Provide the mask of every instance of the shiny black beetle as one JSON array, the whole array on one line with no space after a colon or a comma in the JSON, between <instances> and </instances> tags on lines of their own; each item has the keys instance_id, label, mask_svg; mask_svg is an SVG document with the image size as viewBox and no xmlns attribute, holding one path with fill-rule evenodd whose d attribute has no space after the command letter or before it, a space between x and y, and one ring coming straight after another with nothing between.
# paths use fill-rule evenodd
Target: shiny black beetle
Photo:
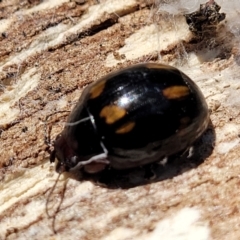
<instances>
[{"instance_id":1,"label":"shiny black beetle","mask_svg":"<svg viewBox=\"0 0 240 240\"><path fill-rule=\"evenodd\" d=\"M58 160L56 171L61 172L68 171L73 168L83 166L85 171L91 173L99 172L107 166L117 169L125 169L139 166L163 160L164 158L183 151L189 148L193 143L206 130L209 120L209 114L207 105L201 92L195 83L187 76L179 70L173 67L165 65L152 63L145 63L132 66L119 71L114 72L107 75L85 88L77 104L68 118L68 122L61 134L58 135L54 143L54 149L51 154L50 161L54 162L56 157Z\"/></svg>"}]
</instances>

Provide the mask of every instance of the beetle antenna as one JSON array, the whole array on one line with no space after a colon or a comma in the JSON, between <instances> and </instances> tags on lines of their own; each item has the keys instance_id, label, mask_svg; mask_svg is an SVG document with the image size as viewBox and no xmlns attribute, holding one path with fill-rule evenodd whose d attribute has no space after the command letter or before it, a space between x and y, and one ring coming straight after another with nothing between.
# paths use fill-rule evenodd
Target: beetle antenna
<instances>
[{"instance_id":1,"label":"beetle antenna","mask_svg":"<svg viewBox=\"0 0 240 240\"><path fill-rule=\"evenodd\" d=\"M54 112L50 114L47 116L46 117L44 121L44 143L48 146L47 150L50 154L52 152L49 150L52 146L51 135L52 125L50 124L49 128L48 126L49 122L48 121L49 118L55 114L60 113L71 112L69 111L66 110L62 111Z\"/></svg>"},{"instance_id":2,"label":"beetle antenna","mask_svg":"<svg viewBox=\"0 0 240 240\"><path fill-rule=\"evenodd\" d=\"M53 126L49 126L49 127L48 129L47 122L50 115L46 117L44 121L44 143L49 147L51 147L52 146L50 136L51 131L52 127Z\"/></svg>"},{"instance_id":3,"label":"beetle antenna","mask_svg":"<svg viewBox=\"0 0 240 240\"><path fill-rule=\"evenodd\" d=\"M49 218L53 218L52 225L52 227L54 234L58 234L57 233L55 226L56 218L57 213L58 213L63 201L65 192L66 192L66 189L67 181L65 181L62 192L61 199L56 209L52 215L50 214L49 210L50 208L48 206L50 202L51 199L50 199L53 194L54 190L55 190L60 178L61 174L60 172L57 178L48 195L46 203L46 213Z\"/></svg>"}]
</instances>

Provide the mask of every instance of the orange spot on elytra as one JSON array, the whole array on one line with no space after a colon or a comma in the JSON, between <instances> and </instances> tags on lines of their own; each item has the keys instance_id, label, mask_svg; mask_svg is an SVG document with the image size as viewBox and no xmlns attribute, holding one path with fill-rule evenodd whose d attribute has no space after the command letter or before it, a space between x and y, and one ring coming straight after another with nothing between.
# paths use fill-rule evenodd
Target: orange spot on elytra
<instances>
[{"instance_id":1,"label":"orange spot on elytra","mask_svg":"<svg viewBox=\"0 0 240 240\"><path fill-rule=\"evenodd\" d=\"M100 113L100 117L105 118L106 123L108 124L112 124L126 115L126 110L115 105L108 105L103 108Z\"/></svg>"},{"instance_id":2,"label":"orange spot on elytra","mask_svg":"<svg viewBox=\"0 0 240 240\"><path fill-rule=\"evenodd\" d=\"M90 98L93 99L99 96L100 96L103 91L105 86L106 80L104 80L100 81L99 83L97 83L91 87L89 91L90 95Z\"/></svg>"},{"instance_id":3,"label":"orange spot on elytra","mask_svg":"<svg viewBox=\"0 0 240 240\"><path fill-rule=\"evenodd\" d=\"M186 86L170 86L172 87L165 88L163 91L163 95L168 99L176 99L184 97L190 94L189 88Z\"/></svg>"},{"instance_id":4,"label":"orange spot on elytra","mask_svg":"<svg viewBox=\"0 0 240 240\"><path fill-rule=\"evenodd\" d=\"M134 128L135 124L135 122L129 122L123 125L115 131L117 132L115 133L120 134L124 134L129 132Z\"/></svg>"}]
</instances>

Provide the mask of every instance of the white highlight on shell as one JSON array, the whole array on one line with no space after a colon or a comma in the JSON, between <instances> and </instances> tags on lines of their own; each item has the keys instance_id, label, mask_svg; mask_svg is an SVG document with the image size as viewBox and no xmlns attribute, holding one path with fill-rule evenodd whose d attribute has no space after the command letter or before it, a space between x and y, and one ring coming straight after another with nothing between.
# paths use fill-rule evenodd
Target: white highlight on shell
<instances>
[{"instance_id":1,"label":"white highlight on shell","mask_svg":"<svg viewBox=\"0 0 240 240\"><path fill-rule=\"evenodd\" d=\"M168 161L168 157L167 157L163 158L163 159L159 161L159 165L160 164L164 166Z\"/></svg>"},{"instance_id":2,"label":"white highlight on shell","mask_svg":"<svg viewBox=\"0 0 240 240\"><path fill-rule=\"evenodd\" d=\"M97 155L96 155L89 159L85 161L80 161L75 167L71 168L71 171L74 171L81 168L82 166L87 165L93 163L102 163L108 165L110 163L107 159L107 155L106 153L102 153ZM75 158L76 158L76 156L72 157Z\"/></svg>"},{"instance_id":3,"label":"white highlight on shell","mask_svg":"<svg viewBox=\"0 0 240 240\"><path fill-rule=\"evenodd\" d=\"M68 122L64 124L67 126L75 126L83 122L87 121L92 118L94 117L90 116L88 117L87 117L75 122Z\"/></svg>"}]
</instances>

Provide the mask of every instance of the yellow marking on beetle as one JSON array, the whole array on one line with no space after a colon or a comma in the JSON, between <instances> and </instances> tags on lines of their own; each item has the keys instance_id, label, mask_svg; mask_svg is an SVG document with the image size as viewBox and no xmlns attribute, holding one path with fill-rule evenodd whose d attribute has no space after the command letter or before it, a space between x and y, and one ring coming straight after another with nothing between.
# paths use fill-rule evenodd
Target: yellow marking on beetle
<instances>
[{"instance_id":1,"label":"yellow marking on beetle","mask_svg":"<svg viewBox=\"0 0 240 240\"><path fill-rule=\"evenodd\" d=\"M123 125L115 131L117 132L115 133L120 134L124 134L129 132L134 128L135 124L135 122L129 122Z\"/></svg>"},{"instance_id":2,"label":"yellow marking on beetle","mask_svg":"<svg viewBox=\"0 0 240 240\"><path fill-rule=\"evenodd\" d=\"M163 95L168 99L176 99L184 97L190 94L189 88L186 86L170 86L172 87L165 88L163 91Z\"/></svg>"},{"instance_id":3,"label":"yellow marking on beetle","mask_svg":"<svg viewBox=\"0 0 240 240\"><path fill-rule=\"evenodd\" d=\"M96 98L101 95L101 94L103 91L105 86L106 80L103 80L98 83L92 86L89 92L90 94L90 98L92 99Z\"/></svg>"},{"instance_id":4,"label":"yellow marking on beetle","mask_svg":"<svg viewBox=\"0 0 240 240\"><path fill-rule=\"evenodd\" d=\"M103 108L100 113L100 117L105 118L106 123L108 124L112 124L126 115L126 113L127 113L125 109L115 105L108 105Z\"/></svg>"}]
</instances>

